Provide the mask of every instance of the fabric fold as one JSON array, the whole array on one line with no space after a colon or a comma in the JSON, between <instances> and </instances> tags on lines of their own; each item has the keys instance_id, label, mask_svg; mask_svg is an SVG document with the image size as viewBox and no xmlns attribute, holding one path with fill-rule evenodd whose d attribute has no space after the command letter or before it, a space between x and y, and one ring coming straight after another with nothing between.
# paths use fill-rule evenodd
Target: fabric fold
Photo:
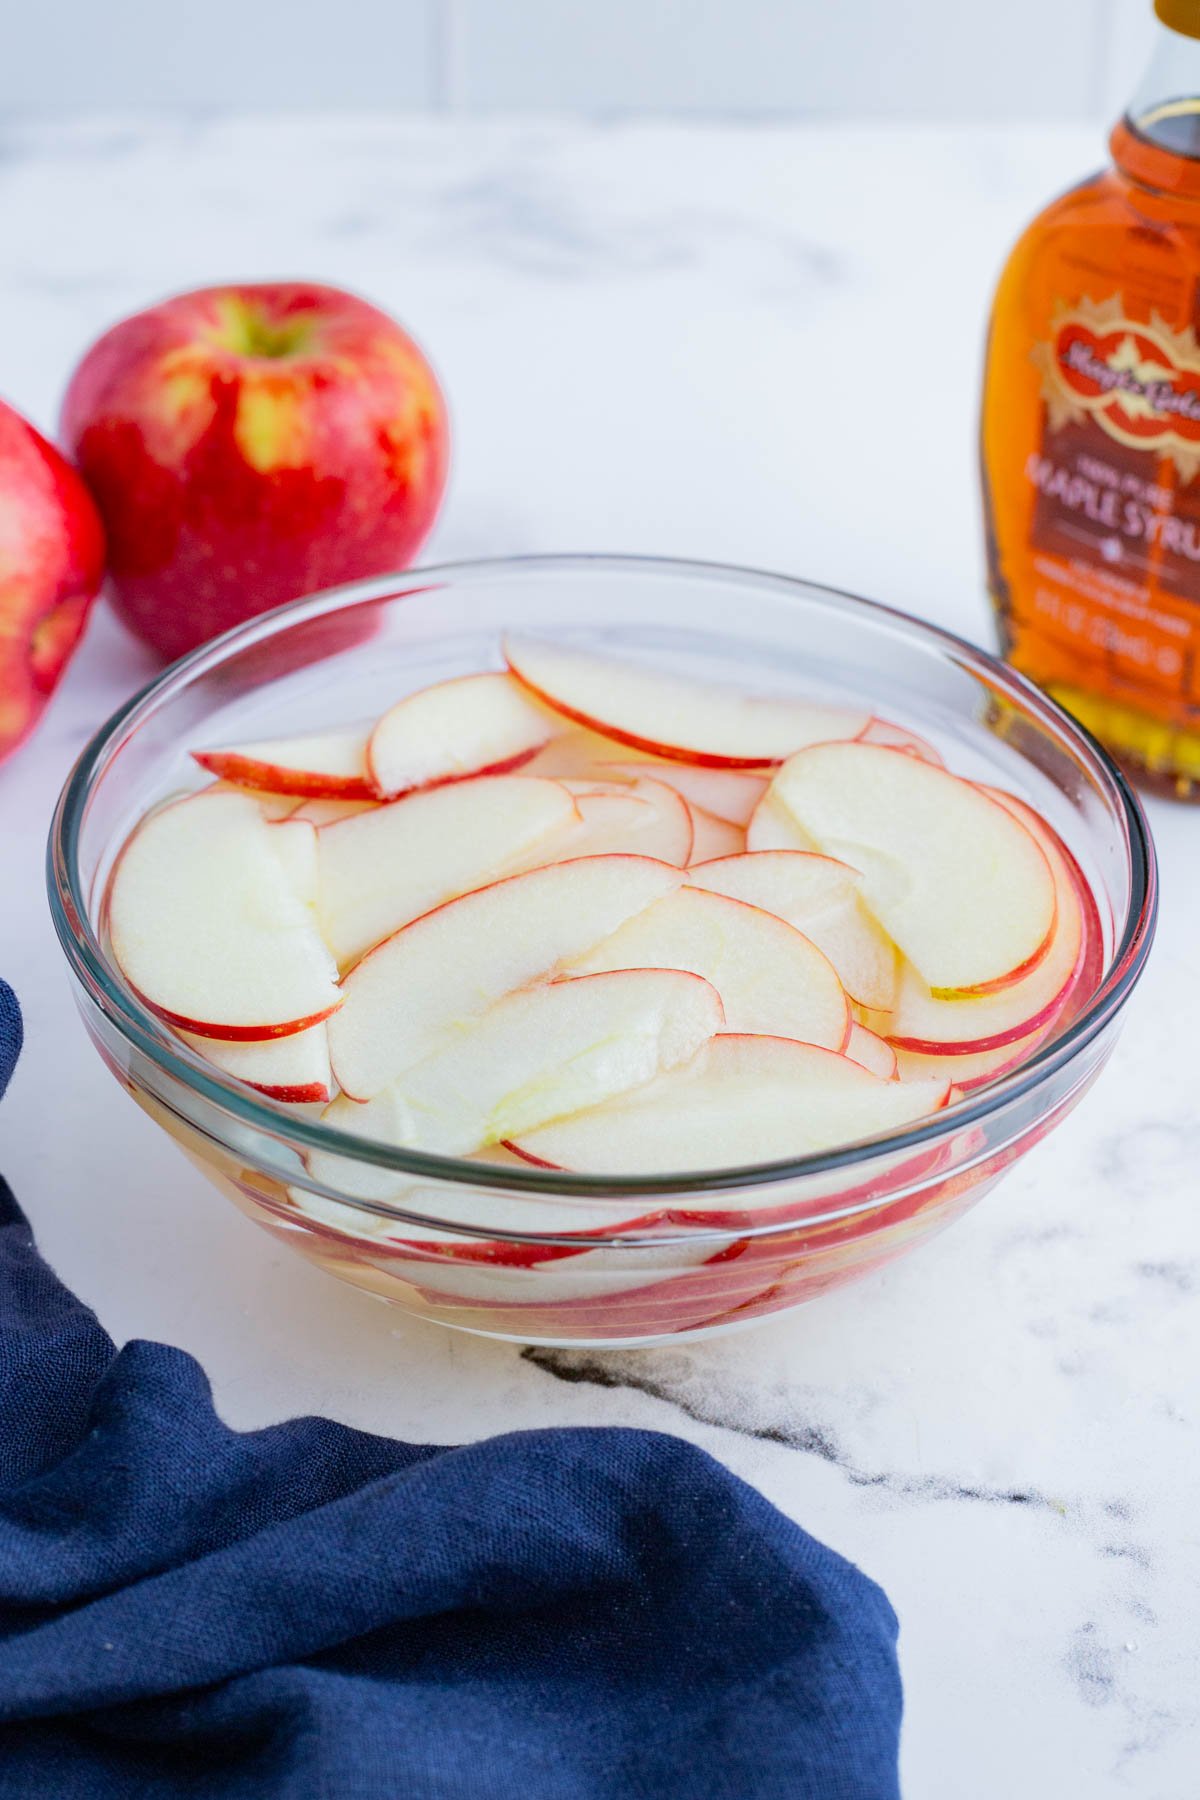
<instances>
[{"instance_id":1,"label":"fabric fold","mask_svg":"<svg viewBox=\"0 0 1200 1800\"><path fill-rule=\"evenodd\" d=\"M397 1443L314 1416L240 1433L220 1421L201 1367L178 1348L136 1340L117 1350L95 1317L45 1266L11 1191L0 1181L0 1799L191 1796L198 1800L395 1800L894 1800L901 1703L894 1614L881 1590L694 1445L659 1433L603 1427L514 1432L457 1448Z\"/></svg>"}]
</instances>

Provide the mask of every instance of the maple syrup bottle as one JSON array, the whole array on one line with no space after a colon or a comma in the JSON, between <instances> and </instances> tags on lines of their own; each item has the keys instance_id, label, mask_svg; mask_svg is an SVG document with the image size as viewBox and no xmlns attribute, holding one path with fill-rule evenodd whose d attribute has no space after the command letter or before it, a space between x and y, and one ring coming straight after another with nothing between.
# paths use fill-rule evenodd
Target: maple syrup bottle
<instances>
[{"instance_id":1,"label":"maple syrup bottle","mask_svg":"<svg viewBox=\"0 0 1200 1800\"><path fill-rule=\"evenodd\" d=\"M1185 798L1200 796L1200 0L1156 0L1157 40L1149 71L1109 140L1114 165L1055 200L1029 227L1011 254L996 293L989 334L981 422L981 455L990 585L1007 657L1079 717L1138 778Z\"/></svg>"}]
</instances>

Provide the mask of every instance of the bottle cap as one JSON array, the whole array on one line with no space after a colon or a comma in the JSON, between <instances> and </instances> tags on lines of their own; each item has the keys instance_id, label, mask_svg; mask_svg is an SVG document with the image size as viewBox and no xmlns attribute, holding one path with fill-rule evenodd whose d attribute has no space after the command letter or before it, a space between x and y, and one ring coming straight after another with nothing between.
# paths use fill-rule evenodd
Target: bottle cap
<instances>
[{"instance_id":1,"label":"bottle cap","mask_svg":"<svg viewBox=\"0 0 1200 1800\"><path fill-rule=\"evenodd\" d=\"M1175 32L1194 39L1200 39L1200 0L1154 0L1156 15L1162 23Z\"/></svg>"}]
</instances>

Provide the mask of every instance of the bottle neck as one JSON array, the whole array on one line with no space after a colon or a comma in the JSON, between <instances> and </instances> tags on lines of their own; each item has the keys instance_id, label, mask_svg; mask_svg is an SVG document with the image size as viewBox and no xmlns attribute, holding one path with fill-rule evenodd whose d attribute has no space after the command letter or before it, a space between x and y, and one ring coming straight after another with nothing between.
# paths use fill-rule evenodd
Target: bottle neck
<instances>
[{"instance_id":1,"label":"bottle neck","mask_svg":"<svg viewBox=\"0 0 1200 1800\"><path fill-rule=\"evenodd\" d=\"M1193 27L1200 34L1200 0L1160 0L1154 47L1148 66L1111 138L1113 159L1127 176L1141 186L1167 194L1200 200L1200 36L1190 35ZM1188 29L1173 29L1160 20L1163 13L1181 20Z\"/></svg>"}]
</instances>

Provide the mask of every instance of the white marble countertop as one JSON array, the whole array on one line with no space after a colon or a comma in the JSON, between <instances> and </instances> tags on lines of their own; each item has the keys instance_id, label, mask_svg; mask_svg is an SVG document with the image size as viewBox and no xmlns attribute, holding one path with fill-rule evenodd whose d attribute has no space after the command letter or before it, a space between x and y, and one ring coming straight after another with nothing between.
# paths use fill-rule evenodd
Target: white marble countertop
<instances>
[{"instance_id":1,"label":"white marble countertop","mask_svg":"<svg viewBox=\"0 0 1200 1800\"><path fill-rule=\"evenodd\" d=\"M35 741L0 772L0 966L22 995L29 1045L0 1120L0 1163L32 1216L44 1251L117 1336L166 1337L203 1359L225 1417L246 1427L309 1409L400 1436L445 1441L546 1422L625 1422L680 1433L702 1444L883 1583L900 1613L907 1710L902 1761L908 1799L1191 1800L1200 1777L1197 1641L1200 1313L1200 1134L1192 1021L1200 1014L1200 815L1152 806L1165 871L1160 943L1107 1076L1069 1122L974 1212L907 1263L741 1336L658 1351L527 1353L418 1322L320 1276L226 1207L105 1073L74 1015L43 897L42 842L56 791L84 740L150 667L103 609ZM692 555L798 572L893 602L988 642L975 471L975 410L984 316L999 260L1025 217L1100 158L1099 139L1085 130L949 131L287 121L155 125L125 120L0 133L0 389L47 428L72 361L103 325L167 291L229 277L306 273L366 291L424 340L448 383L457 434L453 488L427 560L505 552L598 549ZM859 401L880 347L904 348L921 399L902 438L882 412L866 434Z\"/></svg>"}]
</instances>

